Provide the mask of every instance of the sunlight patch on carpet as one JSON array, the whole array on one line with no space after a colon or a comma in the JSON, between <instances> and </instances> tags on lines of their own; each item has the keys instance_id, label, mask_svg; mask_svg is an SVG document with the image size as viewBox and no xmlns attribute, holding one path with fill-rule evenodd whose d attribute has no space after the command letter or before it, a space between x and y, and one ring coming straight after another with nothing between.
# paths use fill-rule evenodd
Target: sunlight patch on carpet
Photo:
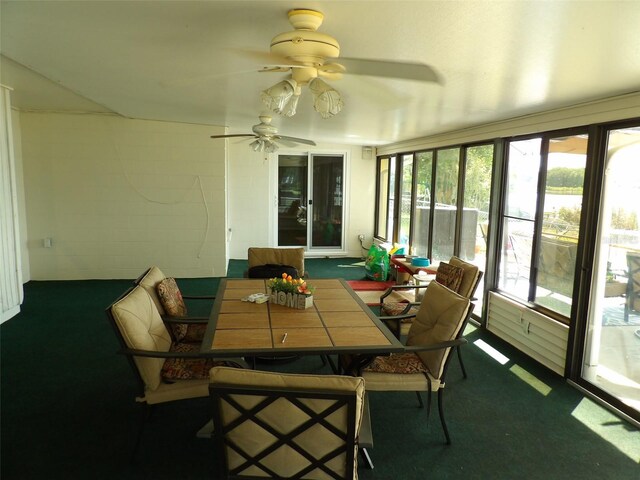
<instances>
[{"instance_id":1,"label":"sunlight patch on carpet","mask_svg":"<svg viewBox=\"0 0 640 480\"><path fill-rule=\"evenodd\" d=\"M351 264L345 264L338 265L336 266L344 268L355 267L364 267L365 265L365 261L361 261L363 262L358 262Z\"/></svg>"},{"instance_id":2,"label":"sunlight patch on carpet","mask_svg":"<svg viewBox=\"0 0 640 480\"><path fill-rule=\"evenodd\" d=\"M634 461L640 463L640 437L637 430L629 427L626 422L596 403L585 397L573 411L571 415L593 432L615 447Z\"/></svg>"}]
</instances>

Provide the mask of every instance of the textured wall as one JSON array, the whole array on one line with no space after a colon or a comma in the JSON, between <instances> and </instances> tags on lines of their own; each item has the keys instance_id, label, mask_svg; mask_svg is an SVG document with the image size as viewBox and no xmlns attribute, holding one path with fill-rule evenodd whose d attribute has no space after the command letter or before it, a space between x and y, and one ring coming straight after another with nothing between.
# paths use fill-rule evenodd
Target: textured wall
<instances>
[{"instance_id":1,"label":"textured wall","mask_svg":"<svg viewBox=\"0 0 640 480\"><path fill-rule=\"evenodd\" d=\"M24 113L20 114L31 279L136 278L148 265L157 264L166 274L181 277L223 276L226 272L226 230L225 154L223 142L211 142L210 135L225 132L221 127L125 119L113 116L90 114ZM44 248L44 238L52 238L52 248Z\"/></svg>"}]
</instances>

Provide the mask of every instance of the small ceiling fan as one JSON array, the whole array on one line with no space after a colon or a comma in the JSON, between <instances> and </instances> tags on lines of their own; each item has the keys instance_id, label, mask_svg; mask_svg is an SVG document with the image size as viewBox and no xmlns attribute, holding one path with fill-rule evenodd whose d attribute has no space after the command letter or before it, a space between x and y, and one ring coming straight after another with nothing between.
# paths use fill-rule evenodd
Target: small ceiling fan
<instances>
[{"instance_id":1,"label":"small ceiling fan","mask_svg":"<svg viewBox=\"0 0 640 480\"><path fill-rule=\"evenodd\" d=\"M259 152L273 153L278 150L278 143L292 147L301 144L314 146L317 144L310 140L282 135L278 135L276 127L271 124L272 118L267 115L259 116L260 123L253 126L252 129L253 133L241 134L214 135L210 137L212 138L252 137L256 139L249 145L253 150Z\"/></svg>"},{"instance_id":2,"label":"small ceiling fan","mask_svg":"<svg viewBox=\"0 0 640 480\"><path fill-rule=\"evenodd\" d=\"M302 86L307 85L314 96L314 108L324 118L328 118L340 112L343 106L343 102L340 93L322 79L337 80L345 73L419 81L441 83L441 79L434 69L426 64L340 57L340 46L335 38L317 31L325 16L320 12L308 9L293 9L288 12L288 18L295 30L279 34L272 39L269 54L253 51L253 55L268 64L259 72L291 72L289 77L261 93L261 98L268 108L281 115L290 116L295 114Z\"/></svg>"}]
</instances>

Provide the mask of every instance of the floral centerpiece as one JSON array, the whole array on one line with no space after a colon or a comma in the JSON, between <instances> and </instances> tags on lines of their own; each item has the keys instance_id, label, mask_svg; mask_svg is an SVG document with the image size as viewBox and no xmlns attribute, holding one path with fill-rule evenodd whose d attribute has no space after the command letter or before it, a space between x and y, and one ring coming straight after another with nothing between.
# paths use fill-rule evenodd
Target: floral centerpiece
<instances>
[{"instance_id":1,"label":"floral centerpiece","mask_svg":"<svg viewBox=\"0 0 640 480\"><path fill-rule=\"evenodd\" d=\"M271 298L271 303L278 304L301 309L308 308L313 305L313 287L307 284L304 279L296 279L284 272L280 277L275 277L267 281L267 290Z\"/></svg>"}]
</instances>

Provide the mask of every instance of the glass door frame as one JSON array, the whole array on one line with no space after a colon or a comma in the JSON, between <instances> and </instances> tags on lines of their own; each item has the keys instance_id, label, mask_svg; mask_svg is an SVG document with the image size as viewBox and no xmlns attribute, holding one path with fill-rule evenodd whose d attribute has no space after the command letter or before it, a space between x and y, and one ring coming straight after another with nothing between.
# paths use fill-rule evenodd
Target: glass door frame
<instances>
[{"instance_id":1,"label":"glass door frame","mask_svg":"<svg viewBox=\"0 0 640 480\"><path fill-rule=\"evenodd\" d=\"M298 151L290 150L278 150L270 161L270 197L273 203L270 212L270 236L272 245L279 247L278 234L278 207L279 155L285 155L307 157L307 243L304 247L306 253L316 255L339 255L347 253L346 241L348 229L349 200L350 170L349 152L344 150ZM342 157L343 161L342 182L342 226L340 246L336 247L312 247L312 241L313 195L313 157ZM283 249L292 246L282 246Z\"/></svg>"},{"instance_id":2,"label":"glass door frame","mask_svg":"<svg viewBox=\"0 0 640 480\"><path fill-rule=\"evenodd\" d=\"M605 170L607 166L608 134L615 130L639 126L640 118L636 118L625 121L589 126L589 136L590 140L587 152L587 168L585 172L585 190L583 198L583 214L580 227L582 239L578 254L580 268L577 295L574 292L574 301L575 315L572 315L567 349L566 376L570 383L595 401L615 410L629 421L640 427L640 412L623 403L620 399L582 377L584 360L589 353L586 347L588 340L589 316L591 296L595 292L594 285L595 265L598 255L599 220L601 215L602 199L605 188Z\"/></svg>"}]
</instances>

